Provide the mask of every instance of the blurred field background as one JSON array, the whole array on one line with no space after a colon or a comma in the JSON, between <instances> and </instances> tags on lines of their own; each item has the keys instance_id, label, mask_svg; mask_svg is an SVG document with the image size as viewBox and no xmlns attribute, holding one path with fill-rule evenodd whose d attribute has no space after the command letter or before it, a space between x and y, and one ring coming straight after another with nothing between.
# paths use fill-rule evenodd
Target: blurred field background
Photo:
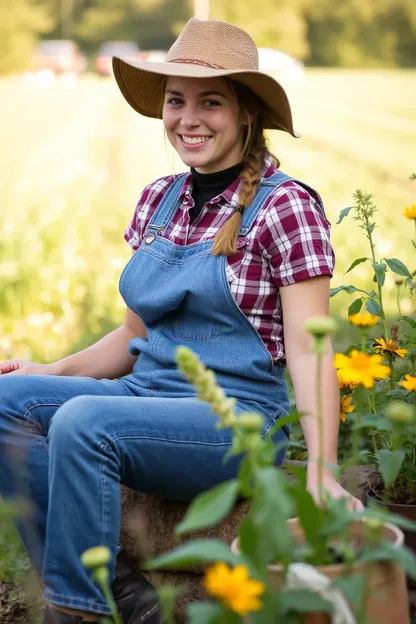
<instances>
[{"instance_id":1,"label":"blurred field background","mask_svg":"<svg viewBox=\"0 0 416 624\"><path fill-rule=\"evenodd\" d=\"M35 84L16 76L0 80L0 131L3 146L0 157L0 358L25 357L46 362L87 345L122 321L123 304L118 294L118 277L131 252L122 237L142 187L157 177L186 169L165 141L161 122L140 117L126 104L113 80L88 75L73 83L58 82ZM323 196L331 226L337 264L332 286L348 283L371 288L369 268L363 264L345 277L344 272L356 257L369 255L366 239L351 217L336 226L339 210L351 204L353 191L358 188L372 192L379 210L375 235L378 257L399 257L412 270L416 268L415 255L411 242L413 223L402 217L403 207L416 202L416 185L408 180L415 167L416 127L416 70L373 71L369 70L307 69L303 81L285 85L293 104L295 124L303 138L296 140L280 132L270 132L270 145L281 160L283 170L313 185ZM332 301L333 314L345 318L351 296L339 294ZM387 276L388 312L396 314L394 281L391 273ZM410 313L415 305L408 296L402 302L402 313Z\"/></svg>"}]
</instances>

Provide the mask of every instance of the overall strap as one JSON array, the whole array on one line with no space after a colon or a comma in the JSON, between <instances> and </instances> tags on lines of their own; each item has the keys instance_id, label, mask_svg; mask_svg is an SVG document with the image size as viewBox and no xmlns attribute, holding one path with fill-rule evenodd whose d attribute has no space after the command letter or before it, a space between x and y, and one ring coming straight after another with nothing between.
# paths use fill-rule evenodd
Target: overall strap
<instances>
[{"instance_id":1,"label":"overall strap","mask_svg":"<svg viewBox=\"0 0 416 624\"><path fill-rule=\"evenodd\" d=\"M149 222L147 230L164 230L169 224L178 207L179 196L183 186L184 180L188 173L184 173L179 175L177 179L175 179L169 187L151 218Z\"/></svg>"},{"instance_id":2,"label":"overall strap","mask_svg":"<svg viewBox=\"0 0 416 624\"><path fill-rule=\"evenodd\" d=\"M239 235L244 236L249 232L266 200L274 191L277 188L286 182L291 181L295 182L304 188L309 192L318 200L318 204L325 217L325 213L322 199L317 191L308 185L288 175L281 171L278 172L267 178L262 179L255 197L253 201L243 213L242 224Z\"/></svg>"}]
</instances>

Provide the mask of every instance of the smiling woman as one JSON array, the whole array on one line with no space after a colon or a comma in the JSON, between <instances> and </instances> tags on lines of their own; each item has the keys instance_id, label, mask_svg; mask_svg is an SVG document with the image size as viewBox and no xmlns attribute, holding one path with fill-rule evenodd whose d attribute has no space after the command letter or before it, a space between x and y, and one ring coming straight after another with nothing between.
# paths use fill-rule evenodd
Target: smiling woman
<instances>
[{"instance_id":1,"label":"smiling woman","mask_svg":"<svg viewBox=\"0 0 416 624\"><path fill-rule=\"evenodd\" d=\"M199 173L211 173L225 169L239 162L243 147L243 134L242 129L250 121L240 109L237 95L224 78L197 79L189 78L169 77L167 81L163 110L163 121L169 141L176 150L185 164L196 169Z\"/></svg>"},{"instance_id":2,"label":"smiling woman","mask_svg":"<svg viewBox=\"0 0 416 624\"><path fill-rule=\"evenodd\" d=\"M114 73L122 94L137 112L162 120L171 143L189 170L183 174L166 176L150 184L142 192L124 236L134 252L120 279L119 288L126 305L125 321L119 328L84 351L47 365L11 360L0 365L0 445L0 492L3 497L15 497L20 483L26 482L35 524L36 544L23 526L18 528L45 585L48 605L44 624L74 624L94 620L110 611L103 595L80 564L80 555L98 542L112 551L113 594L125 624L160 624L160 606L145 580L117 550L120 522L120 484L168 498L189 501L202 492L236 476L242 456L223 462L234 441L230 428L217 428L217 419L177 367L176 355L179 345L189 345L213 373L238 413L255 410L263 416L263 437L289 409L286 366L291 374L308 448L308 489L318 498L317 465L325 466L323 486L334 496L347 496L327 464L336 464L340 398L330 346L324 359L323 392L324 441L318 441L316 410L316 362L305 327L306 318L328 314L329 282L335 264L328 223L320 196L313 188L283 173L267 146L264 129L277 129L295 136L289 102L281 84L259 70L257 46L246 32L228 23L191 19L162 63L113 61ZM272 435L277 466L283 463L290 433L287 424ZM15 457L26 457L19 474L15 474ZM349 498L351 507L360 503Z\"/></svg>"}]
</instances>

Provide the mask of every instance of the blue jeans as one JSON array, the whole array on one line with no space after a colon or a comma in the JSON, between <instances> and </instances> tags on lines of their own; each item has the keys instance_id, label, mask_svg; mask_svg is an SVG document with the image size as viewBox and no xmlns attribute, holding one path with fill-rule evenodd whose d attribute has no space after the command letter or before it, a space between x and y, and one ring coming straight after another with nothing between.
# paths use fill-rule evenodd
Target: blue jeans
<instances>
[{"instance_id":1,"label":"blue jeans","mask_svg":"<svg viewBox=\"0 0 416 624\"><path fill-rule=\"evenodd\" d=\"M0 375L0 494L6 499L20 494L27 495L32 505L31 522L19 523L18 528L34 564L43 578L46 587L45 598L55 604L102 614L110 613L101 591L92 581L80 562L81 553L92 546L106 545L113 553L112 575L120 531L120 483L140 491L156 494L171 499L189 501L197 494L225 480L235 477L241 457L233 458L224 464L222 460L229 447L231 439L230 429L216 429L217 417L211 413L209 406L195 398L190 387L189 396L162 397L134 382L134 375L114 381L79 377ZM253 402L240 400L237 405L237 411L256 408ZM274 417L265 412L265 432L273 425ZM287 432L282 429L276 443L287 441ZM282 463L286 448L279 451L278 463Z\"/></svg>"}]
</instances>

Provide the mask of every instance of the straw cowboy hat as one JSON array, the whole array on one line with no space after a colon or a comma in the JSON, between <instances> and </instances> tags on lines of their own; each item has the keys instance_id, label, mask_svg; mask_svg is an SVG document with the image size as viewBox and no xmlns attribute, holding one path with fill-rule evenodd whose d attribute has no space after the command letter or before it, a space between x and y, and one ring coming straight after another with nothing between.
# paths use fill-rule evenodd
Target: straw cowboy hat
<instances>
[{"instance_id":1,"label":"straw cowboy hat","mask_svg":"<svg viewBox=\"0 0 416 624\"><path fill-rule=\"evenodd\" d=\"M284 130L296 138L301 136L294 131L290 104L284 89L275 79L259 70L259 64L257 47L247 32L229 23L192 18L188 22L168 52L164 62L128 62L113 56L113 71L120 90L127 101L137 112L148 117L161 118L161 84L165 76L200 78L228 77L249 87L265 103L265 128Z\"/></svg>"}]
</instances>

